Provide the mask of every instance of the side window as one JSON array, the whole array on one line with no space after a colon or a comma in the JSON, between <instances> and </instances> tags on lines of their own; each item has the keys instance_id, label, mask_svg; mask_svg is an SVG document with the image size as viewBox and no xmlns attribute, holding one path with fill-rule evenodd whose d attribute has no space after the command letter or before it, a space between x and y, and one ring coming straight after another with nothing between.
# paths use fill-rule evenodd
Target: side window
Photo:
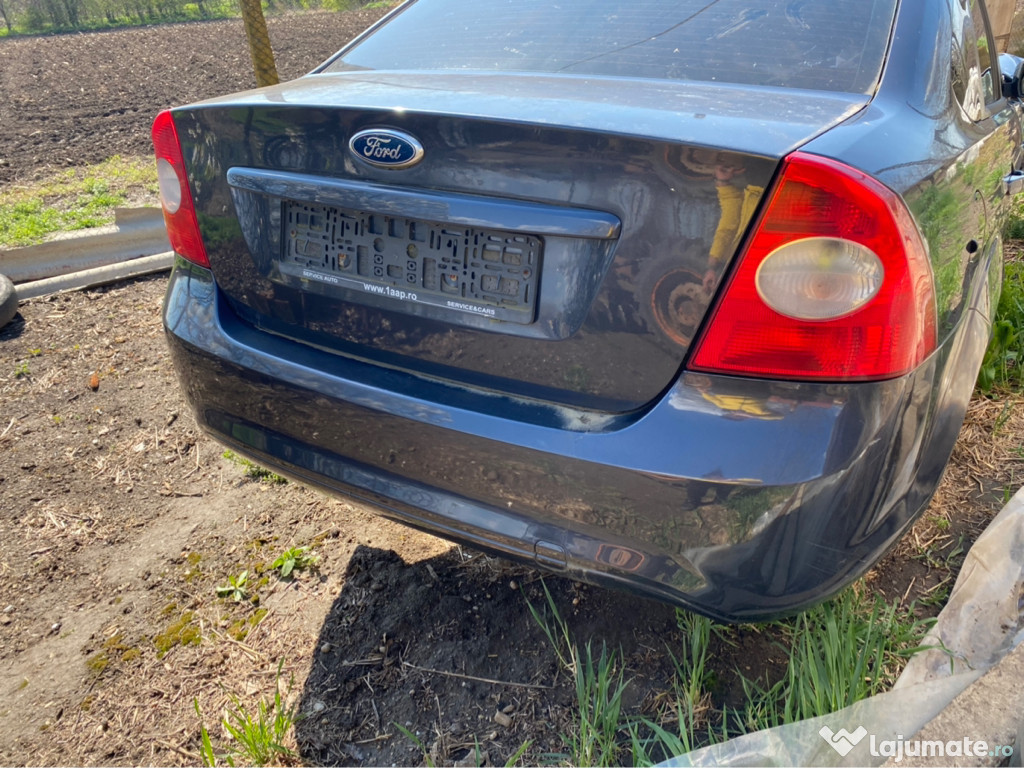
<instances>
[{"instance_id":1,"label":"side window","mask_svg":"<svg viewBox=\"0 0 1024 768\"><path fill-rule=\"evenodd\" d=\"M967 92L968 82L968 69L961 40L954 37L952 44L951 57L951 84L956 99L964 110L973 119L977 119L968 108Z\"/></svg>"},{"instance_id":2,"label":"side window","mask_svg":"<svg viewBox=\"0 0 1024 768\"><path fill-rule=\"evenodd\" d=\"M972 21L976 37L976 48L983 94L985 103L989 104L998 100L1001 94L996 86L995 75L992 68L992 63L995 56L994 49L990 36L988 20L983 0L970 0Z\"/></svg>"},{"instance_id":3,"label":"side window","mask_svg":"<svg viewBox=\"0 0 1024 768\"><path fill-rule=\"evenodd\" d=\"M954 94L968 118L973 121L982 120L988 113L986 106L998 100L1000 96L992 66L993 61L992 46L982 0L953 0L950 7L953 14L954 29L961 33L955 36L951 53L951 83Z\"/></svg>"}]
</instances>

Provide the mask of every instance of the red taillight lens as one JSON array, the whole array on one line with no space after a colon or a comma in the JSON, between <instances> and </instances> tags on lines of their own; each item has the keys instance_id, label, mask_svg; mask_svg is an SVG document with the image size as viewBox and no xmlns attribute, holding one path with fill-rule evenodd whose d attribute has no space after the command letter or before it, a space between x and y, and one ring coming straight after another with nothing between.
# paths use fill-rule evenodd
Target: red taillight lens
<instances>
[{"instance_id":1,"label":"red taillight lens","mask_svg":"<svg viewBox=\"0 0 1024 768\"><path fill-rule=\"evenodd\" d=\"M184 168L183 156L171 111L162 111L155 119L152 129L152 137L156 155L161 202L168 236L173 250L183 257L201 266L209 267L209 261L199 230L195 209Z\"/></svg>"},{"instance_id":2,"label":"red taillight lens","mask_svg":"<svg viewBox=\"0 0 1024 768\"><path fill-rule=\"evenodd\" d=\"M899 376L913 369L934 350L936 342L934 288L930 264L917 229L900 197L862 172L832 160L798 152L789 156L737 265L694 348L690 369L764 378L831 380L877 380Z\"/></svg>"}]
</instances>

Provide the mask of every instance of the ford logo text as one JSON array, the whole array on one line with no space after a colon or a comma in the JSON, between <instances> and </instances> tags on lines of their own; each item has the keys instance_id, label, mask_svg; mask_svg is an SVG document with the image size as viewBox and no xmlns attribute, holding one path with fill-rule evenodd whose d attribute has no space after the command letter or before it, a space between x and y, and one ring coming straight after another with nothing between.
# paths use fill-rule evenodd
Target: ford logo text
<instances>
[{"instance_id":1,"label":"ford logo text","mask_svg":"<svg viewBox=\"0 0 1024 768\"><path fill-rule=\"evenodd\" d=\"M422 145L412 136L406 133L390 129L371 129L361 131L352 136L349 143L350 151L359 159L376 166L394 169L410 167L422 159L424 152Z\"/></svg>"}]
</instances>

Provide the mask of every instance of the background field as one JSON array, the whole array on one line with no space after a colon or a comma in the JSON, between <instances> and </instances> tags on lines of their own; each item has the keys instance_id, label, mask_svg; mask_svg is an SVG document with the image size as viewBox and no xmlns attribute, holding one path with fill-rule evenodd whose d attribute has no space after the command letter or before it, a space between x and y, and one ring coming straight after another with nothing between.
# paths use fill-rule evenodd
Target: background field
<instances>
[{"instance_id":1,"label":"background field","mask_svg":"<svg viewBox=\"0 0 1024 768\"><path fill-rule=\"evenodd\" d=\"M92 33L0 39L0 186L46 176L55 169L97 163L115 155L151 155L150 124L159 110L206 98L255 87L242 20L228 20L112 30ZM292 79L312 69L383 13L380 9L337 13L288 14L267 19L281 80Z\"/></svg>"}]
</instances>

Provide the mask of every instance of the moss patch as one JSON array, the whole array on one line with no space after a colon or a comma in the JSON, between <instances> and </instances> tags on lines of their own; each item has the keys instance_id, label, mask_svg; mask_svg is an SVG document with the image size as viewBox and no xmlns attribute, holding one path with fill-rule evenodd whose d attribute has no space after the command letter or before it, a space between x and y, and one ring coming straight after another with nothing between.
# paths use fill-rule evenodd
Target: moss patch
<instances>
[{"instance_id":1,"label":"moss patch","mask_svg":"<svg viewBox=\"0 0 1024 768\"><path fill-rule=\"evenodd\" d=\"M246 618L240 619L235 621L230 624L227 631L232 638L238 641L244 640L248 633L253 629L264 619L268 612L266 608L260 608Z\"/></svg>"},{"instance_id":2,"label":"moss patch","mask_svg":"<svg viewBox=\"0 0 1024 768\"><path fill-rule=\"evenodd\" d=\"M90 673L98 677L110 666L111 662L117 659L126 664L141 658L141 652L138 648L125 644L123 633L118 633L105 640L101 649L86 659L86 665Z\"/></svg>"},{"instance_id":3,"label":"moss patch","mask_svg":"<svg viewBox=\"0 0 1024 768\"><path fill-rule=\"evenodd\" d=\"M186 569L182 575L183 580L187 583L190 583L203 575L202 570L199 565L202 557L198 552L190 552L185 561Z\"/></svg>"},{"instance_id":4,"label":"moss patch","mask_svg":"<svg viewBox=\"0 0 1024 768\"><path fill-rule=\"evenodd\" d=\"M109 665L110 661L108 653L104 650L93 654L86 659L86 665L88 670L95 676L100 676L106 669Z\"/></svg>"},{"instance_id":5,"label":"moss patch","mask_svg":"<svg viewBox=\"0 0 1024 768\"><path fill-rule=\"evenodd\" d=\"M153 642L157 650L157 658L163 658L170 650L179 645L198 645L201 639L201 633L199 628L194 622L194 613L190 611L185 611L162 632L153 637Z\"/></svg>"}]
</instances>

